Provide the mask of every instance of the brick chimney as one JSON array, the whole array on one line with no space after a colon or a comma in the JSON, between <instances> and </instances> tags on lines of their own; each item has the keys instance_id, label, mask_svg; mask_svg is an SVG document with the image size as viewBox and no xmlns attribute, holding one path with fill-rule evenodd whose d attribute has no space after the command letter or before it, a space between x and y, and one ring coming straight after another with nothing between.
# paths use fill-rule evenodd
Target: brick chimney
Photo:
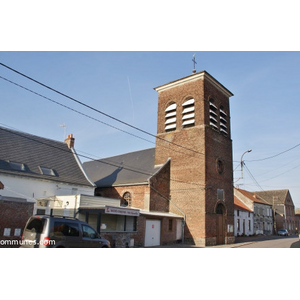
<instances>
[{"instance_id":1,"label":"brick chimney","mask_svg":"<svg viewBox=\"0 0 300 300\"><path fill-rule=\"evenodd\" d=\"M73 134L70 134L70 136L69 134L65 140L66 145L67 144L70 149L73 148L74 148L75 138L73 138Z\"/></svg>"}]
</instances>

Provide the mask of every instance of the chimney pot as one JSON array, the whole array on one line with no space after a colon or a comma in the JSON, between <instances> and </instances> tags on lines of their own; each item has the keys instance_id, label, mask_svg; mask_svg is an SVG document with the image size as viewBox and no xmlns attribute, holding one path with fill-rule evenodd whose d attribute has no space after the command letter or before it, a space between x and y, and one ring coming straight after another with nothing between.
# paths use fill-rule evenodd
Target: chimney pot
<instances>
[{"instance_id":1,"label":"chimney pot","mask_svg":"<svg viewBox=\"0 0 300 300\"><path fill-rule=\"evenodd\" d=\"M73 138L73 134L69 134L66 139L65 142L71 150L71 148L74 148L75 138Z\"/></svg>"}]
</instances>

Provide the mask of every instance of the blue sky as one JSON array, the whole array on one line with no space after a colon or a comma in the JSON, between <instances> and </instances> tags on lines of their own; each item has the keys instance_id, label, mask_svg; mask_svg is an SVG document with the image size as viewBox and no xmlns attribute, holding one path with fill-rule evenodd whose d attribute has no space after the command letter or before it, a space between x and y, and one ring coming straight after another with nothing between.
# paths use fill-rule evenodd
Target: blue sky
<instances>
[{"instance_id":1,"label":"blue sky","mask_svg":"<svg viewBox=\"0 0 300 300\"><path fill-rule=\"evenodd\" d=\"M233 142L234 173L235 181L241 176L239 162L243 153L249 149L253 151L245 155L244 178L237 181L241 188L251 190L289 189L296 207L300 207L300 185L299 181L300 169L299 122L299 102L300 86L299 82L300 52L210 51L156 51L128 52L124 51L68 52L5 52L1 51L0 58L1 62L53 88L112 116L155 135L157 126L157 93L153 88L191 74L193 69L192 56L196 54L196 71L206 70L234 94L230 99L231 117L231 134ZM48 138L63 141L65 134L64 128L59 125L66 125L66 134L73 134L75 138L75 147L78 153L95 158L101 158L138 150L154 147L154 138L144 134L79 105L0 66L0 75L45 96L99 120L93 120L53 103L1 79L0 84L1 107L0 114L0 125L12 128ZM295 146L295 148L273 158L269 158L287 150ZM104 122L119 129L112 128L99 122ZM120 130L139 136L141 139L125 133Z\"/></svg>"},{"instance_id":2,"label":"blue sky","mask_svg":"<svg viewBox=\"0 0 300 300\"><path fill-rule=\"evenodd\" d=\"M299 11L297 1L271 1L254 0L249 3L236 0L220 1L187 0L183 2L159 1L144 2L138 6L136 1L63 1L53 0L44 4L37 0L17 1L2 1L0 5L1 16L0 21L1 30L0 61L45 83L58 90L114 116L152 133L156 134L157 96L154 87L191 74L192 70L192 55L196 53L197 71L206 70L230 90L235 95L230 99L235 178L240 178L239 163L242 153L251 148L253 152L245 154L246 165L257 182L264 190L286 188L290 190L295 206L300 207L300 189L299 176L300 168L299 147L271 159L256 161L249 161L270 157L299 144L298 123L299 67L300 52L272 52L276 50L281 51L299 50ZM14 86L0 79L0 124L56 140L64 140L64 128L59 125L66 124L68 134L73 133L76 139L75 146L77 151L98 158L151 147L153 143L145 142L70 111ZM205 283L209 292L216 282L206 280L207 272L200 272L197 277L197 284L191 284L191 277L186 269L188 265L210 272L215 261L214 256L202 258L188 253L172 273L185 272L189 288L183 290L194 294L199 280ZM132 133L132 130L81 107L68 100L0 67L0 76L6 77L51 98ZM165 265L169 261L168 269L173 270L173 262L178 260L178 253L170 260L170 252L154 256L151 252L143 262L146 267ZM242 188L250 190L261 190L245 168L244 179L238 181ZM50 51L114 50L173 51L164 52L44 52ZM266 256L259 253L254 258L266 266ZM220 292L232 282L222 280ZM269 270L278 269L278 265L270 263ZM109 282L104 283L107 290L113 289ZM160 282L167 282L163 271ZM294 262L294 256L289 254L286 258ZM276 279L269 275L269 284ZM244 283L245 277L241 276L240 284ZM111 264L116 257L106 260ZM270 52L244 52L261 50ZM25 50L29 52L4 52ZM170 276L170 285L175 281ZM22 263L27 260L20 256ZM107 271L113 270L109 264Z\"/></svg>"}]
</instances>

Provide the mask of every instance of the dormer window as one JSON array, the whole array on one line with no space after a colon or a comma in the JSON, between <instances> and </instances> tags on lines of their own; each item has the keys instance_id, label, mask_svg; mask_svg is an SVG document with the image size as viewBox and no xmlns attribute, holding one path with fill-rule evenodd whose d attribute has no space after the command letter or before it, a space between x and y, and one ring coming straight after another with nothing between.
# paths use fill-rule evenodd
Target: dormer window
<instances>
[{"instance_id":1,"label":"dormer window","mask_svg":"<svg viewBox=\"0 0 300 300\"><path fill-rule=\"evenodd\" d=\"M24 164L22 163L15 162L11 161L9 161L9 166L10 164L11 169L18 171L26 171L26 168Z\"/></svg>"},{"instance_id":2,"label":"dormer window","mask_svg":"<svg viewBox=\"0 0 300 300\"><path fill-rule=\"evenodd\" d=\"M187 127L194 126L195 124L195 109L194 105L195 101L194 99L188 99L190 100L186 100L182 105L183 106L182 117L182 125L183 127Z\"/></svg>"},{"instance_id":3,"label":"dormer window","mask_svg":"<svg viewBox=\"0 0 300 300\"><path fill-rule=\"evenodd\" d=\"M177 107L176 103L172 103L166 108L165 113L165 131L171 131L176 130L176 107Z\"/></svg>"},{"instance_id":4,"label":"dormer window","mask_svg":"<svg viewBox=\"0 0 300 300\"><path fill-rule=\"evenodd\" d=\"M52 176L56 176L56 174L54 170L46 167L39 166L39 168L41 172L41 174L46 175Z\"/></svg>"}]
</instances>

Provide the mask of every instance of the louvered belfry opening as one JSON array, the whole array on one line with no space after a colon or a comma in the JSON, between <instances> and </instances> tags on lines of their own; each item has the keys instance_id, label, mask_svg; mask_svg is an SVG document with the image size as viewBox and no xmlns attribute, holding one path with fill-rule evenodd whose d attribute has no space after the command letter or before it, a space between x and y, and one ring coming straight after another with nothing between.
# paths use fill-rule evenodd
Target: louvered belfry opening
<instances>
[{"instance_id":1,"label":"louvered belfry opening","mask_svg":"<svg viewBox=\"0 0 300 300\"><path fill-rule=\"evenodd\" d=\"M220 131L226 135L228 134L227 121L227 115L224 110L224 108L222 105L220 108Z\"/></svg>"},{"instance_id":2,"label":"louvered belfry opening","mask_svg":"<svg viewBox=\"0 0 300 300\"><path fill-rule=\"evenodd\" d=\"M176 103L172 103L166 108L165 113L165 131L171 131L176 130L176 109L177 107Z\"/></svg>"},{"instance_id":3,"label":"louvered belfry opening","mask_svg":"<svg viewBox=\"0 0 300 300\"><path fill-rule=\"evenodd\" d=\"M195 101L193 98L187 100L182 104L183 108L182 115L182 126L183 128L193 126L195 125L195 107L194 105Z\"/></svg>"},{"instance_id":4,"label":"louvered belfry opening","mask_svg":"<svg viewBox=\"0 0 300 300\"><path fill-rule=\"evenodd\" d=\"M218 130L218 109L214 103L214 101L215 100L211 99L209 101L209 113L210 127L211 125L214 129Z\"/></svg>"}]
</instances>

